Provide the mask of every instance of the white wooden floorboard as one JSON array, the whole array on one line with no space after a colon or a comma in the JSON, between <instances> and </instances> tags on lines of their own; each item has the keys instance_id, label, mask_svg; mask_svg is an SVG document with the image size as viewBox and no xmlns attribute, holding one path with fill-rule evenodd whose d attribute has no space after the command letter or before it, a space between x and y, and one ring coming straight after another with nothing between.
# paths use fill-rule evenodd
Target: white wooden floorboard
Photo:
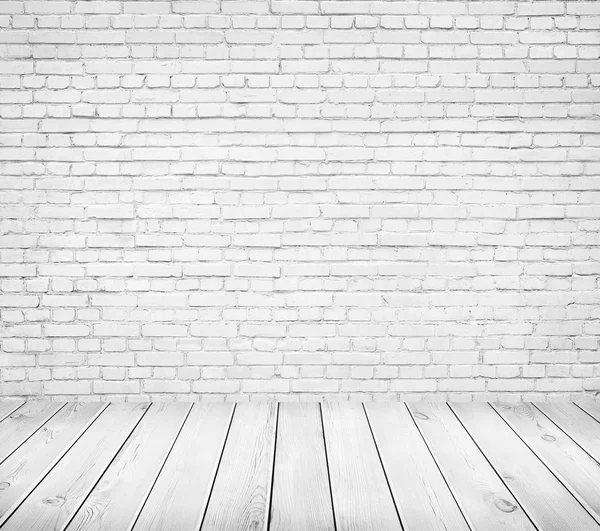
<instances>
[{"instance_id":1,"label":"white wooden floorboard","mask_svg":"<svg viewBox=\"0 0 600 531\"><path fill-rule=\"evenodd\" d=\"M467 404L457 403L450 406L498 473L504 480L514 496L538 528L547 531L563 531L567 529L579 529L589 531L600 531L600 527L590 515L564 486L507 425L488 403L471 403Z\"/></svg>"},{"instance_id":2,"label":"white wooden floorboard","mask_svg":"<svg viewBox=\"0 0 600 531\"><path fill-rule=\"evenodd\" d=\"M405 531L470 531L461 512L418 429L404 404L367 404L365 407L381 457L402 522Z\"/></svg>"},{"instance_id":3,"label":"white wooden floorboard","mask_svg":"<svg viewBox=\"0 0 600 531\"><path fill-rule=\"evenodd\" d=\"M595 515L596 522L600 521L600 465L593 459L567 435L536 408L532 404L493 404L494 408L536 454L553 472L578 500L591 512Z\"/></svg>"},{"instance_id":4,"label":"white wooden floorboard","mask_svg":"<svg viewBox=\"0 0 600 531\"><path fill-rule=\"evenodd\" d=\"M586 412L574 404L570 403L555 403L540 403L535 405L586 451L593 458L600 463L600 423Z\"/></svg>"},{"instance_id":5,"label":"white wooden floorboard","mask_svg":"<svg viewBox=\"0 0 600 531\"><path fill-rule=\"evenodd\" d=\"M234 413L232 422L217 475L202 526L202 531L224 531L228 530L251 531L263 531L267 530L275 443L277 404L238 404Z\"/></svg>"},{"instance_id":6,"label":"white wooden floorboard","mask_svg":"<svg viewBox=\"0 0 600 531\"><path fill-rule=\"evenodd\" d=\"M19 400L4 400L0 402L0 422L9 415L15 411L25 403ZM0 425L0 430L2 429Z\"/></svg>"},{"instance_id":7,"label":"white wooden floorboard","mask_svg":"<svg viewBox=\"0 0 600 531\"><path fill-rule=\"evenodd\" d=\"M596 421L600 422L600 401L596 401L589 399L585 400L579 400L575 402L579 407L593 417Z\"/></svg>"},{"instance_id":8,"label":"white wooden floorboard","mask_svg":"<svg viewBox=\"0 0 600 531\"><path fill-rule=\"evenodd\" d=\"M30 401L25 404L7 416L0 424L0 463L4 461L7 457L40 428L55 414L66 404L61 403L44 401Z\"/></svg>"},{"instance_id":9,"label":"white wooden floorboard","mask_svg":"<svg viewBox=\"0 0 600 531\"><path fill-rule=\"evenodd\" d=\"M42 428L38 430L0 465L0 485L4 486L0 494L0 524L8 515L31 491L36 485L90 425L107 405L96 403L83 404L71 403L59 410Z\"/></svg>"},{"instance_id":10,"label":"white wooden floorboard","mask_svg":"<svg viewBox=\"0 0 600 531\"><path fill-rule=\"evenodd\" d=\"M324 442L320 408L319 404L292 404L282 403L279 407L278 429L271 512L270 531L334 531L334 522Z\"/></svg>"},{"instance_id":11,"label":"white wooden floorboard","mask_svg":"<svg viewBox=\"0 0 600 531\"><path fill-rule=\"evenodd\" d=\"M234 406L222 404L206 405L194 404L190 413L149 496L146 501L134 527L134 531L196 531L200 528L230 424Z\"/></svg>"},{"instance_id":12,"label":"white wooden floorboard","mask_svg":"<svg viewBox=\"0 0 600 531\"><path fill-rule=\"evenodd\" d=\"M473 531L537 531L514 497L477 447L451 410L447 404L419 404L409 404L410 410L428 445Z\"/></svg>"},{"instance_id":13,"label":"white wooden floorboard","mask_svg":"<svg viewBox=\"0 0 600 531\"><path fill-rule=\"evenodd\" d=\"M587 400L579 403L513 404L369 404L330 402L322 404L260 403L239 404L131 403L100 404L0 401L0 493L0 531L600 531L600 404Z\"/></svg>"},{"instance_id":14,"label":"white wooden floorboard","mask_svg":"<svg viewBox=\"0 0 600 531\"><path fill-rule=\"evenodd\" d=\"M382 530L388 531L401 530L401 524L393 501L362 404L331 403L323 403L323 420L337 530L342 531Z\"/></svg>"},{"instance_id":15,"label":"white wooden floorboard","mask_svg":"<svg viewBox=\"0 0 600 531\"><path fill-rule=\"evenodd\" d=\"M154 403L150 408L108 468L67 527L66 531L89 531L101 529L126 531L132 527L177 436L192 405L181 403Z\"/></svg>"},{"instance_id":16,"label":"white wooden floorboard","mask_svg":"<svg viewBox=\"0 0 600 531\"><path fill-rule=\"evenodd\" d=\"M57 464L17 509L10 518L6 526L0 529L14 531L62 531L84 502L107 468L144 414L148 406L144 404L121 404L109 405L77 441L69 451Z\"/></svg>"}]
</instances>

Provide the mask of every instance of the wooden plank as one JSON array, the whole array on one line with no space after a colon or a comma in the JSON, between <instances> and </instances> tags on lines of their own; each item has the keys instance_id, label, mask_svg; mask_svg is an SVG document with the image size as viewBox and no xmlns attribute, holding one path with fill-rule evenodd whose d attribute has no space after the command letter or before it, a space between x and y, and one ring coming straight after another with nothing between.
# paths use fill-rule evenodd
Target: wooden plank
<instances>
[{"instance_id":1,"label":"wooden plank","mask_svg":"<svg viewBox=\"0 0 600 531\"><path fill-rule=\"evenodd\" d=\"M37 531L62 530L83 503L108 466L146 411L148 404L110 404L97 419L17 509L10 518L7 524L11 531Z\"/></svg>"},{"instance_id":2,"label":"wooden plank","mask_svg":"<svg viewBox=\"0 0 600 531\"><path fill-rule=\"evenodd\" d=\"M0 465L0 522L18 505L63 455L96 418L106 404L88 404L70 403L65 406Z\"/></svg>"},{"instance_id":3,"label":"wooden plank","mask_svg":"<svg viewBox=\"0 0 600 531\"><path fill-rule=\"evenodd\" d=\"M488 404L483 403L461 404L456 403L452 408L497 472L502 476L515 497L537 527L546 531L564 531L565 529L600 530L600 526L552 473L531 451Z\"/></svg>"},{"instance_id":4,"label":"wooden plank","mask_svg":"<svg viewBox=\"0 0 600 531\"><path fill-rule=\"evenodd\" d=\"M275 438L277 405L272 403L266 404L245 404L237 405L204 519L202 525L203 531L231 530L248 531L258 531L267 529Z\"/></svg>"},{"instance_id":5,"label":"wooden plank","mask_svg":"<svg viewBox=\"0 0 600 531\"><path fill-rule=\"evenodd\" d=\"M574 404L568 403L540 403L535 405L566 433L592 457L600 463L600 422L578 407Z\"/></svg>"},{"instance_id":6,"label":"wooden plank","mask_svg":"<svg viewBox=\"0 0 600 531\"><path fill-rule=\"evenodd\" d=\"M334 531L334 520L324 443L320 409L318 404L299 404L285 403L279 405L279 414L271 512L270 531Z\"/></svg>"},{"instance_id":7,"label":"wooden plank","mask_svg":"<svg viewBox=\"0 0 600 531\"><path fill-rule=\"evenodd\" d=\"M0 463L4 461L7 457L63 407L64 403L51 402L45 401L29 401L5 418L0 424Z\"/></svg>"},{"instance_id":8,"label":"wooden plank","mask_svg":"<svg viewBox=\"0 0 600 531\"><path fill-rule=\"evenodd\" d=\"M530 404L493 404L494 409L505 419L532 450L552 471L587 510L596 516L596 520L600 522L600 466L569 437L536 408Z\"/></svg>"},{"instance_id":9,"label":"wooden plank","mask_svg":"<svg viewBox=\"0 0 600 531\"><path fill-rule=\"evenodd\" d=\"M156 479L159 472L191 408L191 404L177 403L156 403L151 406L126 443L67 527L66 531L117 530L125 530L131 528Z\"/></svg>"},{"instance_id":10,"label":"wooden plank","mask_svg":"<svg viewBox=\"0 0 600 531\"><path fill-rule=\"evenodd\" d=\"M497 531L518 530L535 531L535 528L512 495L446 404L423 404L409 405L412 415L427 443L466 519L473 530Z\"/></svg>"},{"instance_id":11,"label":"wooden plank","mask_svg":"<svg viewBox=\"0 0 600 531\"><path fill-rule=\"evenodd\" d=\"M469 531L468 526L462 514L421 435L404 404L385 405L381 404L366 404L365 408L400 517L405 531Z\"/></svg>"},{"instance_id":12,"label":"wooden plank","mask_svg":"<svg viewBox=\"0 0 600 531\"><path fill-rule=\"evenodd\" d=\"M359 404L324 403L322 407L326 447L329 465L332 495L336 522L338 531L381 530L401 530L401 524L384 473L363 407Z\"/></svg>"},{"instance_id":13,"label":"wooden plank","mask_svg":"<svg viewBox=\"0 0 600 531\"><path fill-rule=\"evenodd\" d=\"M206 507L231 420L233 405L218 404L212 405L195 404L140 514L134 527L134 531L149 531L153 530L172 531L198 531Z\"/></svg>"},{"instance_id":14,"label":"wooden plank","mask_svg":"<svg viewBox=\"0 0 600 531\"><path fill-rule=\"evenodd\" d=\"M589 399L582 399L575 401L577 405L591 416L597 421L600 422L600 402Z\"/></svg>"},{"instance_id":15,"label":"wooden plank","mask_svg":"<svg viewBox=\"0 0 600 531\"><path fill-rule=\"evenodd\" d=\"M0 422L24 404L24 401L14 400L4 400L0 402ZM0 428L1 430L1 425Z\"/></svg>"}]
</instances>

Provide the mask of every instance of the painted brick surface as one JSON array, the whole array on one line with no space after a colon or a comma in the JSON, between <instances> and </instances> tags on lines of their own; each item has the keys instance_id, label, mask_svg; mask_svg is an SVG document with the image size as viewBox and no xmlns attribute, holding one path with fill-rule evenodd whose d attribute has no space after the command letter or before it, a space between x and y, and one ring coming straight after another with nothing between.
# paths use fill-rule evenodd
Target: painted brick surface
<instances>
[{"instance_id":1,"label":"painted brick surface","mask_svg":"<svg viewBox=\"0 0 600 531\"><path fill-rule=\"evenodd\" d=\"M58 398L249 400L269 397L284 400L346 399L534 399L567 398L600 392L600 1L234 1L2 1L0 10L0 394Z\"/></svg>"}]
</instances>

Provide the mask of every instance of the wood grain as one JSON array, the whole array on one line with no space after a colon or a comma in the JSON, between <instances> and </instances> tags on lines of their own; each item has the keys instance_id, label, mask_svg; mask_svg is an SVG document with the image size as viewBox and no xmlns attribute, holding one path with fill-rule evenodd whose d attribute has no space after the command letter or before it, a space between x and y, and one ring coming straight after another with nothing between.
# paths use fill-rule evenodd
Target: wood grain
<instances>
[{"instance_id":1,"label":"wood grain","mask_svg":"<svg viewBox=\"0 0 600 531\"><path fill-rule=\"evenodd\" d=\"M322 407L325 437L330 473L331 487L337 527L337 531L382 530L401 530L401 524L383 470L363 407L359 404L326 403Z\"/></svg>"},{"instance_id":2,"label":"wood grain","mask_svg":"<svg viewBox=\"0 0 600 531\"><path fill-rule=\"evenodd\" d=\"M61 404L38 401L4 407L0 400L0 449L7 457L0 464L0 531L401 531L502 531L600 531L600 407L597 402L529 404L464 404L362 405L345 403L305 404L190 405L181 403L131 404Z\"/></svg>"},{"instance_id":3,"label":"wood grain","mask_svg":"<svg viewBox=\"0 0 600 531\"><path fill-rule=\"evenodd\" d=\"M574 404L568 403L541 403L535 405L566 433L591 456L600 464L600 422L578 407Z\"/></svg>"},{"instance_id":4,"label":"wood grain","mask_svg":"<svg viewBox=\"0 0 600 531\"><path fill-rule=\"evenodd\" d=\"M598 422L600 422L600 402L589 399L583 399L576 402L577 405L591 416Z\"/></svg>"},{"instance_id":5,"label":"wood grain","mask_svg":"<svg viewBox=\"0 0 600 531\"><path fill-rule=\"evenodd\" d=\"M503 483L452 412L446 404L432 404L411 404L409 408L416 423L423 435L446 480L472 529L476 531L515 531L519 530L536 531L533 525L510 492Z\"/></svg>"},{"instance_id":6,"label":"wood grain","mask_svg":"<svg viewBox=\"0 0 600 531\"><path fill-rule=\"evenodd\" d=\"M195 404L192 409L170 454L134 526L134 531L198 531L206 507L230 423L234 405L217 404L213 405Z\"/></svg>"},{"instance_id":7,"label":"wood grain","mask_svg":"<svg viewBox=\"0 0 600 531\"><path fill-rule=\"evenodd\" d=\"M258 531L267 529L275 438L277 405L272 403L266 404L238 404L236 408L219 468L202 526L202 531L224 531L228 530L245 531Z\"/></svg>"},{"instance_id":8,"label":"wood grain","mask_svg":"<svg viewBox=\"0 0 600 531\"><path fill-rule=\"evenodd\" d=\"M279 413L271 514L270 531L334 531L334 523L320 409L319 404L300 404L282 403L279 407Z\"/></svg>"},{"instance_id":9,"label":"wood grain","mask_svg":"<svg viewBox=\"0 0 600 531\"><path fill-rule=\"evenodd\" d=\"M149 409L134 431L68 526L67 531L83 531L126 530L132 527L139 512L149 493L169 451L173 444L192 405L181 403L154 403Z\"/></svg>"},{"instance_id":10,"label":"wood grain","mask_svg":"<svg viewBox=\"0 0 600 531\"><path fill-rule=\"evenodd\" d=\"M0 525L6 518L11 512L11 508L15 508L28 494L87 428L107 404L88 404L70 403L65 406L42 427L38 430L0 465Z\"/></svg>"},{"instance_id":11,"label":"wood grain","mask_svg":"<svg viewBox=\"0 0 600 531\"><path fill-rule=\"evenodd\" d=\"M0 402L0 422L24 404L24 401L14 400L4 400ZM0 424L0 430L2 430L2 426Z\"/></svg>"},{"instance_id":12,"label":"wood grain","mask_svg":"<svg viewBox=\"0 0 600 531\"><path fill-rule=\"evenodd\" d=\"M404 404L383 405L379 404L366 404L365 407L396 504L405 531L468 531L468 526L413 420Z\"/></svg>"},{"instance_id":13,"label":"wood grain","mask_svg":"<svg viewBox=\"0 0 600 531\"><path fill-rule=\"evenodd\" d=\"M30 401L6 417L0 424L0 463L6 459L9 455L42 426L55 414L64 406L64 403L41 401Z\"/></svg>"},{"instance_id":14,"label":"wood grain","mask_svg":"<svg viewBox=\"0 0 600 531\"><path fill-rule=\"evenodd\" d=\"M488 404L482 403L462 404L458 403L450 406L454 411L496 470L502 477L515 497L537 527L549 531L563 531L567 529L579 529L589 531L600 530L600 527L588 513L542 462L533 456L531 451Z\"/></svg>"},{"instance_id":15,"label":"wood grain","mask_svg":"<svg viewBox=\"0 0 600 531\"><path fill-rule=\"evenodd\" d=\"M110 404L77 441L67 453L24 501L10 518L7 524L11 531L61 531L83 503L110 463L133 430L148 406L144 404Z\"/></svg>"},{"instance_id":16,"label":"wood grain","mask_svg":"<svg viewBox=\"0 0 600 531\"><path fill-rule=\"evenodd\" d=\"M494 409L504 418L536 454L553 472L578 500L591 512L596 516L596 521L600 520L600 466L569 437L536 408L532 404L493 404Z\"/></svg>"}]
</instances>

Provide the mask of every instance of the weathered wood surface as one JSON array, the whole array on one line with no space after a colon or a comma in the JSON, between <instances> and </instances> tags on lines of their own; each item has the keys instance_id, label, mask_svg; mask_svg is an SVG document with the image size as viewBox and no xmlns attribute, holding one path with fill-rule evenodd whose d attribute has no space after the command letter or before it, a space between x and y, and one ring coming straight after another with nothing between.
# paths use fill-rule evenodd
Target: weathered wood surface
<instances>
[{"instance_id":1,"label":"weathered wood surface","mask_svg":"<svg viewBox=\"0 0 600 531\"><path fill-rule=\"evenodd\" d=\"M404 404L383 405L369 404L366 409L377 445L405 531L468 531L468 526L461 512L435 462L423 438Z\"/></svg>"},{"instance_id":2,"label":"weathered wood surface","mask_svg":"<svg viewBox=\"0 0 600 531\"><path fill-rule=\"evenodd\" d=\"M103 529L126 530L132 526L181 428L190 408L190 404L176 403L153 403L133 432L67 527L66 531L89 531Z\"/></svg>"},{"instance_id":3,"label":"weathered wood surface","mask_svg":"<svg viewBox=\"0 0 600 531\"><path fill-rule=\"evenodd\" d=\"M596 520L600 521L600 465L567 435L536 408L530 404L493 404L496 410L532 450L561 481L587 510L594 515Z\"/></svg>"},{"instance_id":4,"label":"weathered wood surface","mask_svg":"<svg viewBox=\"0 0 600 531\"><path fill-rule=\"evenodd\" d=\"M591 516L552 473L531 451L487 403L477 404L452 404L452 408L497 472L502 477L514 496L527 513L537 528L549 531L562 531L571 527L588 531L600 531L600 527Z\"/></svg>"},{"instance_id":5,"label":"weathered wood surface","mask_svg":"<svg viewBox=\"0 0 600 531\"><path fill-rule=\"evenodd\" d=\"M15 411L25 403L19 400L5 400L0 402L0 422L9 415Z\"/></svg>"},{"instance_id":6,"label":"weathered wood surface","mask_svg":"<svg viewBox=\"0 0 600 531\"><path fill-rule=\"evenodd\" d=\"M274 453L277 406L273 404L237 404L234 416L202 527L203 531L231 530L248 531L261 531L267 529Z\"/></svg>"},{"instance_id":7,"label":"weathered wood surface","mask_svg":"<svg viewBox=\"0 0 600 531\"><path fill-rule=\"evenodd\" d=\"M0 462L4 461L7 457L40 428L55 414L66 404L40 401L32 401L25 404L8 415L0 424Z\"/></svg>"},{"instance_id":8,"label":"weathered wood surface","mask_svg":"<svg viewBox=\"0 0 600 531\"><path fill-rule=\"evenodd\" d=\"M99 413L105 408L107 404L84 404L72 403L65 406L6 459L0 466L0 485L4 486L0 495L0 522L4 521L9 515L12 508L19 504L63 455L69 450L71 446L91 424Z\"/></svg>"},{"instance_id":9,"label":"weathered wood surface","mask_svg":"<svg viewBox=\"0 0 600 531\"><path fill-rule=\"evenodd\" d=\"M549 403L545 404L537 404L537 407L566 433L592 457L600 464L600 423L588 413L574 404L566 403Z\"/></svg>"},{"instance_id":10,"label":"weathered wood surface","mask_svg":"<svg viewBox=\"0 0 600 531\"><path fill-rule=\"evenodd\" d=\"M147 406L143 404L111 404L84 433L68 452L32 492L13 514L8 522L11 531L37 531L62 530L84 502L111 462L144 414Z\"/></svg>"},{"instance_id":11,"label":"weathered wood surface","mask_svg":"<svg viewBox=\"0 0 600 531\"><path fill-rule=\"evenodd\" d=\"M206 508L233 412L233 405L205 405L195 404L135 524L134 531L198 531Z\"/></svg>"},{"instance_id":12,"label":"weathered wood surface","mask_svg":"<svg viewBox=\"0 0 600 531\"><path fill-rule=\"evenodd\" d=\"M537 531L516 500L460 423L447 404L410 404L410 410L430 449L472 528L476 530L495 531L519 530Z\"/></svg>"},{"instance_id":13,"label":"weathered wood surface","mask_svg":"<svg viewBox=\"0 0 600 531\"><path fill-rule=\"evenodd\" d=\"M600 531L600 405L590 400L577 403L517 404L370 404L334 403L314 404L270 403L228 404L140 403L91 404L0 401L0 531L502 531Z\"/></svg>"},{"instance_id":14,"label":"weathered wood surface","mask_svg":"<svg viewBox=\"0 0 600 531\"><path fill-rule=\"evenodd\" d=\"M323 421L336 522L338 531L380 530L393 531L402 529L400 522L372 436L363 406L358 404L323 403Z\"/></svg>"},{"instance_id":15,"label":"weathered wood surface","mask_svg":"<svg viewBox=\"0 0 600 531\"><path fill-rule=\"evenodd\" d=\"M324 444L321 414L319 404L280 404L279 410L276 457L274 475L274 486L271 511L270 531L334 531L334 526L332 506Z\"/></svg>"},{"instance_id":16,"label":"weathered wood surface","mask_svg":"<svg viewBox=\"0 0 600 531\"><path fill-rule=\"evenodd\" d=\"M593 417L596 421L600 422L600 402L595 401L589 400L581 400L574 403L578 404L576 405Z\"/></svg>"}]
</instances>

